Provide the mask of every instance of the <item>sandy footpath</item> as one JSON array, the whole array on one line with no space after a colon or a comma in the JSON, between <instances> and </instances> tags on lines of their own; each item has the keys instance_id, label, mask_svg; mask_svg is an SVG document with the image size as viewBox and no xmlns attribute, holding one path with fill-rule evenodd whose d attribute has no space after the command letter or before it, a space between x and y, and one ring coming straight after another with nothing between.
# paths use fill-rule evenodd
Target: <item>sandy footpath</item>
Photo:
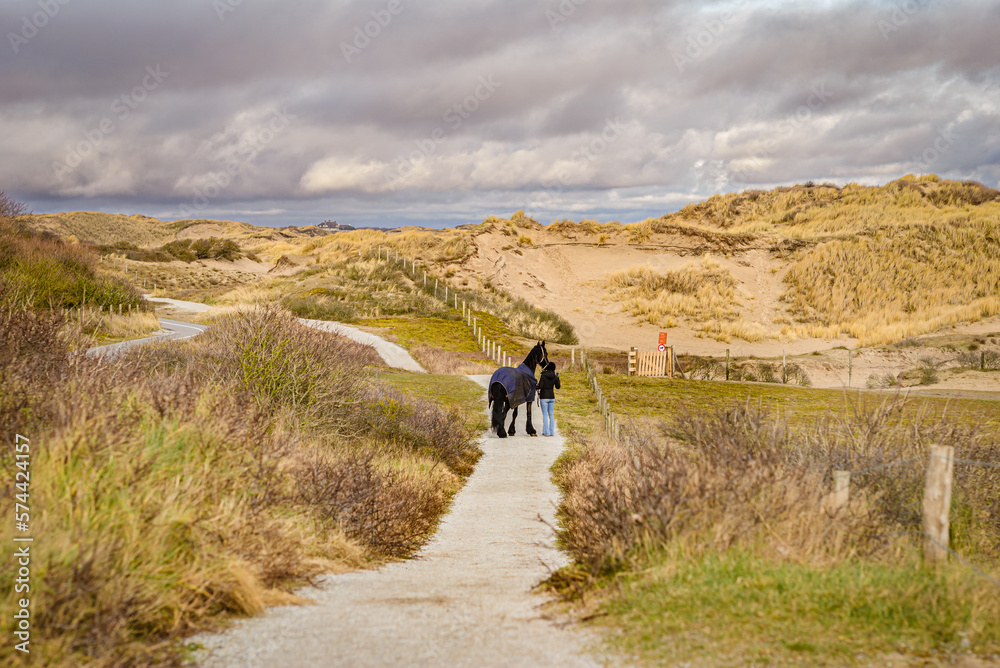
<instances>
[{"instance_id":1,"label":"sandy footpath","mask_svg":"<svg viewBox=\"0 0 1000 668\"><path fill-rule=\"evenodd\" d=\"M530 591L549 571L567 563L566 556L554 548L552 530L538 519L553 523L559 493L551 481L549 468L563 448L563 437L525 437L521 410L517 437L502 439L486 434L481 442L484 455L429 544L412 560L391 564L379 570L327 576L319 587L298 593L315 601L315 605L274 608L261 617L245 620L224 634L193 638L207 648L199 655L205 667L238 666L600 666L584 649L595 639L583 632L560 627L546 618L541 606L546 598ZM474 380L485 387L489 376L472 376ZM539 409L534 409L535 428L541 430Z\"/></svg>"},{"instance_id":2,"label":"sandy footpath","mask_svg":"<svg viewBox=\"0 0 1000 668\"><path fill-rule=\"evenodd\" d=\"M419 373L425 372L422 366L414 360L406 349L375 335L341 323L299 318L299 322L309 327L334 333L375 349L388 366Z\"/></svg>"}]
</instances>

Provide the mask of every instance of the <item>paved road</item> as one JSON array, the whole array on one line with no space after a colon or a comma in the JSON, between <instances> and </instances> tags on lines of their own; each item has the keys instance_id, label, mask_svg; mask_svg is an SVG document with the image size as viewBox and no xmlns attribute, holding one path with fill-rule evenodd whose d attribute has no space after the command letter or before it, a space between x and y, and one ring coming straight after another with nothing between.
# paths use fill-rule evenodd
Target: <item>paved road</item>
<instances>
[{"instance_id":1,"label":"paved road","mask_svg":"<svg viewBox=\"0 0 1000 668\"><path fill-rule=\"evenodd\" d=\"M91 357L100 356L110 359L120 354L129 348L154 342L169 340L178 341L193 337L207 330L208 326L169 319L161 318L159 320L163 333L155 336L131 340L88 349L86 355Z\"/></svg>"},{"instance_id":2,"label":"paved road","mask_svg":"<svg viewBox=\"0 0 1000 668\"><path fill-rule=\"evenodd\" d=\"M486 433L479 442L484 455L429 544L412 560L387 565L380 570L327 576L319 588L298 592L315 601L315 605L276 608L259 617L246 620L227 633L191 638L207 647L198 657L206 668L263 666L340 667L432 666L483 667L600 666L584 649L594 639L582 632L559 627L544 617L540 605L547 599L530 591L551 570L567 563L565 555L554 548L552 530L538 519L554 524L554 512L559 496L550 478L550 467L563 448L562 436L529 438L524 433L522 412L517 436L502 440ZM473 376L484 388L483 407L489 376Z\"/></svg>"},{"instance_id":3,"label":"paved road","mask_svg":"<svg viewBox=\"0 0 1000 668\"><path fill-rule=\"evenodd\" d=\"M191 311L197 313L205 312L211 310L212 306L200 303L166 298L158 298L146 296L146 301L161 303L182 310Z\"/></svg>"},{"instance_id":4,"label":"paved road","mask_svg":"<svg viewBox=\"0 0 1000 668\"><path fill-rule=\"evenodd\" d=\"M338 334L362 344L373 347L386 363L390 367L421 373L425 373L423 367L413 359L407 350L378 336L347 325L335 322L303 319L299 318L299 322L310 327Z\"/></svg>"},{"instance_id":5,"label":"paved road","mask_svg":"<svg viewBox=\"0 0 1000 668\"><path fill-rule=\"evenodd\" d=\"M415 361L406 349L396 344L391 343L380 337L341 323L298 318L300 323L313 328L334 333L374 348L389 367L421 373L425 373L423 367ZM168 339L179 340L193 336L206 330L207 326L160 318L161 326L166 333L161 335L93 348L87 351L87 356L102 355L116 355L133 346ZM201 313L211 310L212 306L195 302L146 296L148 301L164 304L179 310Z\"/></svg>"}]
</instances>

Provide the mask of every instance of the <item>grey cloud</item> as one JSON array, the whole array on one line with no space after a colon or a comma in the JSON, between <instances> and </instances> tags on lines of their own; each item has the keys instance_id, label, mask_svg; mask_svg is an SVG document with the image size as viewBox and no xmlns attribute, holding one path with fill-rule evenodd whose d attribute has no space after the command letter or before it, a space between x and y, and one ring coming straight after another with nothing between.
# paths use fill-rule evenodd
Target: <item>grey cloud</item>
<instances>
[{"instance_id":1,"label":"grey cloud","mask_svg":"<svg viewBox=\"0 0 1000 668\"><path fill-rule=\"evenodd\" d=\"M933 170L964 178L998 179L1000 49L993 43L1000 3L913 1L920 9L907 15L891 2L674 2L590 0L460 2L447 0L400 0L399 11L383 26L389 1L280 3L275 0L244 0L220 18L206 0L70 2L15 55L9 48L0 58L4 95L0 103L0 185L40 207L142 206L168 212L187 206L214 180L228 181L205 205L203 211L262 211L257 220L308 222L313 214L335 217L338 206L359 220L437 219L449 222L524 207L541 188L558 189L552 207L614 218L646 217L713 190L814 179L883 180L921 166L916 161L943 128L954 127L959 138L933 161ZM147 67L160 65L170 75L122 118L115 101L142 84ZM37 4L20 0L0 5L0 25L11 31ZM83 150L106 118L115 126L59 179L53 165ZM295 118L266 142L268 117L282 108ZM367 27L373 34L347 63L342 49ZM601 144L607 120L616 119L628 130ZM486 96L475 98L482 76L500 84Z\"/></svg>"}]
</instances>

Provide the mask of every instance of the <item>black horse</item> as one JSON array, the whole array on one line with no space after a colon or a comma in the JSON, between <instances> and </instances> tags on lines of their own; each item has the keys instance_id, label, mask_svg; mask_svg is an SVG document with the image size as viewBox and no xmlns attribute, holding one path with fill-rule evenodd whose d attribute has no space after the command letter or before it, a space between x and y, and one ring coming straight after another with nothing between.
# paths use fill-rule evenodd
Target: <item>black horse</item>
<instances>
[{"instance_id":1,"label":"black horse","mask_svg":"<svg viewBox=\"0 0 1000 668\"><path fill-rule=\"evenodd\" d=\"M492 374L490 383L488 405L492 406L491 421L491 431L495 431L500 438L514 435L518 407L522 404L526 404L526 431L529 436L536 436L538 432L532 427L531 406L534 401L537 382L534 374L537 365L549 363L544 341L540 341L532 349L519 367L502 367ZM513 408L513 416L508 432L504 427L508 411Z\"/></svg>"}]
</instances>

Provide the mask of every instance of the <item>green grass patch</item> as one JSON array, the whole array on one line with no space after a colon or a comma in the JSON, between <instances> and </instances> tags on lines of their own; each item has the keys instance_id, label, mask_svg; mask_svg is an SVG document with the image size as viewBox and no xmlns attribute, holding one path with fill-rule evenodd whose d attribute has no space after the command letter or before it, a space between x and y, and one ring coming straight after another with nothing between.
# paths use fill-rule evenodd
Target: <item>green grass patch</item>
<instances>
[{"instance_id":1,"label":"green grass patch","mask_svg":"<svg viewBox=\"0 0 1000 668\"><path fill-rule=\"evenodd\" d=\"M458 410L470 430L483 431L488 427L488 420L485 412L486 404L485 388L463 376L407 373L403 372L387 372L380 376L381 380L400 389L406 394L434 402L445 408Z\"/></svg>"},{"instance_id":2,"label":"green grass patch","mask_svg":"<svg viewBox=\"0 0 1000 668\"><path fill-rule=\"evenodd\" d=\"M616 412L635 418L666 418L679 410L712 411L735 402L758 402L786 417L792 427L809 426L829 411L836 416L848 416L859 402L879 403L888 398L885 394L851 390L813 389L771 384L646 378L617 375L602 375L597 379ZM928 422L940 421L945 417L963 424L983 424L997 426L1000 407L997 401L981 399L965 399L911 395L900 416L912 418L918 416ZM583 390L589 392L584 376Z\"/></svg>"},{"instance_id":3,"label":"green grass patch","mask_svg":"<svg viewBox=\"0 0 1000 668\"><path fill-rule=\"evenodd\" d=\"M986 603L998 601L995 586L958 567L937 573L909 564L884 565L850 561L828 568L770 561L734 549L721 555L712 552L701 558L664 559L640 573L623 577L619 594L602 606L609 616L603 623L617 629L610 642L618 649L657 666L691 661L695 665L863 665L891 653L924 657L964 652L987 654L1000 650L1000 613Z\"/></svg>"},{"instance_id":4,"label":"green grass patch","mask_svg":"<svg viewBox=\"0 0 1000 668\"><path fill-rule=\"evenodd\" d=\"M392 329L391 334L397 338L399 344L409 349L421 345L434 346L451 352L478 352L477 343L470 327L460 320L451 320L440 318L414 318L398 317L394 318L367 319L357 323L363 326Z\"/></svg>"}]
</instances>

